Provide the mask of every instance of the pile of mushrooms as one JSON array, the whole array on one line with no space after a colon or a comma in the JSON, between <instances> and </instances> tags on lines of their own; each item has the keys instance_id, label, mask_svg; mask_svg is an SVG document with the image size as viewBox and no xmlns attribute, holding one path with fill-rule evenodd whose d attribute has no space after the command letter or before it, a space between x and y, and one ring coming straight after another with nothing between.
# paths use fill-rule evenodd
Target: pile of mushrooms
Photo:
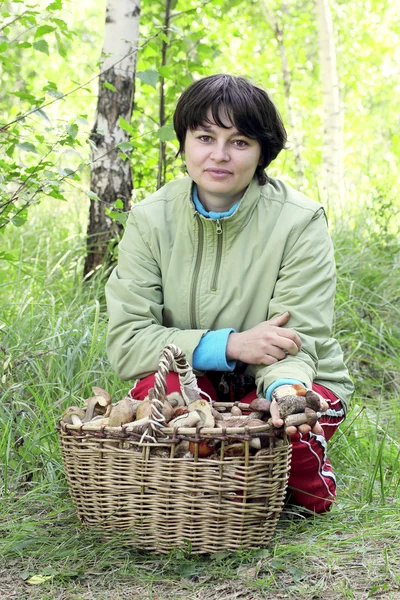
<instances>
[{"instance_id":1,"label":"pile of mushrooms","mask_svg":"<svg viewBox=\"0 0 400 600\"><path fill-rule=\"evenodd\" d=\"M259 427L271 422L270 417L270 401L264 398L257 398L249 404L240 403L210 402L195 394L188 398L177 392L170 393L157 405L168 428L200 428L208 433L210 429L252 428ZM135 432L141 434L148 429L152 415L152 408L154 397L154 390L150 389L149 394L143 401L131 399L128 395L113 405L110 394L102 388L92 387L93 396L85 400L86 407L70 407L62 414L62 421L67 424L82 426L84 431L97 430L106 427L122 427L127 432ZM312 426L316 423L321 406L319 395L299 384L278 387L272 395L279 405L280 413L286 427L292 425L296 426L306 423ZM212 439L202 439L197 442L182 441L175 446L174 457L191 456L218 458L219 443ZM244 456L244 444L233 438L224 447L224 457ZM261 455L269 450L263 448L266 438L254 436L249 442L249 447L253 454ZM162 455L169 456L168 452Z\"/></svg>"}]
</instances>

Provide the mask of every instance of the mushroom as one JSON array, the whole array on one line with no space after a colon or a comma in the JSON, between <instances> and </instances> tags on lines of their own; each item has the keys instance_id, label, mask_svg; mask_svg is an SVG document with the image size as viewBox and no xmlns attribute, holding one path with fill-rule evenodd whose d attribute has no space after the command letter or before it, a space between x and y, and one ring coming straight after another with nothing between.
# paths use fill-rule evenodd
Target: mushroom
<instances>
[{"instance_id":1,"label":"mushroom","mask_svg":"<svg viewBox=\"0 0 400 600\"><path fill-rule=\"evenodd\" d=\"M301 396L306 397L306 388L301 384L286 384L276 388L272 393L272 397L277 400L286 396Z\"/></svg>"},{"instance_id":2,"label":"mushroom","mask_svg":"<svg viewBox=\"0 0 400 600\"><path fill-rule=\"evenodd\" d=\"M86 407L86 413L83 422L86 423L92 420L93 417L97 415L102 415L108 417L111 411L111 398L108 394L107 397L103 395L96 395L92 397L85 400Z\"/></svg>"},{"instance_id":3,"label":"mushroom","mask_svg":"<svg viewBox=\"0 0 400 600\"><path fill-rule=\"evenodd\" d=\"M169 422L169 426L174 427L193 427L197 425L201 421L201 417L197 411L193 411L186 414L182 415L173 419Z\"/></svg>"},{"instance_id":4,"label":"mushroom","mask_svg":"<svg viewBox=\"0 0 400 600\"><path fill-rule=\"evenodd\" d=\"M111 405L111 397L109 393L105 390L99 387L93 386L92 389L94 395L96 396L100 396L104 397Z\"/></svg>"},{"instance_id":5,"label":"mushroom","mask_svg":"<svg viewBox=\"0 0 400 600\"><path fill-rule=\"evenodd\" d=\"M222 415L218 410L213 407L212 406L211 411L215 421L219 421L223 420L223 416Z\"/></svg>"},{"instance_id":6,"label":"mushroom","mask_svg":"<svg viewBox=\"0 0 400 600\"><path fill-rule=\"evenodd\" d=\"M136 420L140 420L146 417L150 417L152 412L152 400L148 399L144 399L146 400L141 401L139 406L137 407L136 414Z\"/></svg>"},{"instance_id":7,"label":"mushroom","mask_svg":"<svg viewBox=\"0 0 400 600\"><path fill-rule=\"evenodd\" d=\"M277 398L276 400L279 408L279 413L282 419L285 419L288 415L300 413L303 413L306 407L306 398L293 395L288 395L286 396Z\"/></svg>"},{"instance_id":8,"label":"mushroom","mask_svg":"<svg viewBox=\"0 0 400 600\"><path fill-rule=\"evenodd\" d=\"M174 458L182 458L188 451L189 453L189 443L187 440L183 440L175 446L174 454Z\"/></svg>"},{"instance_id":9,"label":"mushroom","mask_svg":"<svg viewBox=\"0 0 400 600\"><path fill-rule=\"evenodd\" d=\"M149 426L149 422L150 420L148 416L145 417L140 419L124 425L124 431L128 432L143 433L144 430Z\"/></svg>"},{"instance_id":10,"label":"mushroom","mask_svg":"<svg viewBox=\"0 0 400 600\"><path fill-rule=\"evenodd\" d=\"M128 423L132 421L135 415L133 404L130 398L126 396L120 401L116 404L112 406L111 411L109 417L109 426L113 427L117 427L123 424Z\"/></svg>"},{"instance_id":11,"label":"mushroom","mask_svg":"<svg viewBox=\"0 0 400 600\"><path fill-rule=\"evenodd\" d=\"M265 398L256 398L250 403L249 408L253 411L261 412L264 413L268 413L270 412L270 408L271 402Z\"/></svg>"},{"instance_id":12,"label":"mushroom","mask_svg":"<svg viewBox=\"0 0 400 600\"><path fill-rule=\"evenodd\" d=\"M313 391L311 390L307 390L306 395L306 406L317 412L321 410L321 399L319 395Z\"/></svg>"},{"instance_id":13,"label":"mushroom","mask_svg":"<svg viewBox=\"0 0 400 600\"><path fill-rule=\"evenodd\" d=\"M227 457L240 457L245 455L245 448L243 443L239 442L235 443L233 443L226 446L225 445L224 452L224 458Z\"/></svg>"},{"instance_id":14,"label":"mushroom","mask_svg":"<svg viewBox=\"0 0 400 600\"><path fill-rule=\"evenodd\" d=\"M193 441L189 443L189 450L194 456L195 454L196 444L198 448L197 452L199 458L204 458L209 456L214 453L216 441L208 439L204 439L197 442L193 442Z\"/></svg>"},{"instance_id":15,"label":"mushroom","mask_svg":"<svg viewBox=\"0 0 400 600\"><path fill-rule=\"evenodd\" d=\"M186 407L186 404L184 399L182 395L178 392L171 392L171 393L167 395L167 399L173 408L182 407Z\"/></svg>"},{"instance_id":16,"label":"mushroom","mask_svg":"<svg viewBox=\"0 0 400 600\"><path fill-rule=\"evenodd\" d=\"M312 427L314 427L317 422L318 418L316 412L306 406L304 413L299 413L288 415L285 420L285 427L289 427L292 426L297 427L303 424L306 424Z\"/></svg>"},{"instance_id":17,"label":"mushroom","mask_svg":"<svg viewBox=\"0 0 400 600\"><path fill-rule=\"evenodd\" d=\"M66 409L62 415L61 420L68 424L77 425L82 425L85 415L86 411L82 408L73 406Z\"/></svg>"},{"instance_id":18,"label":"mushroom","mask_svg":"<svg viewBox=\"0 0 400 600\"><path fill-rule=\"evenodd\" d=\"M175 417L180 416L189 412L186 406L179 406L174 409L174 415Z\"/></svg>"},{"instance_id":19,"label":"mushroom","mask_svg":"<svg viewBox=\"0 0 400 600\"><path fill-rule=\"evenodd\" d=\"M136 412L136 418L141 419L145 417L151 417L152 413L152 408L153 400L149 399L144 399L138 406ZM168 400L164 400L161 412L167 423L174 417L174 410ZM157 409L159 410L159 406L160 405L156 404Z\"/></svg>"},{"instance_id":20,"label":"mushroom","mask_svg":"<svg viewBox=\"0 0 400 600\"><path fill-rule=\"evenodd\" d=\"M212 413L211 406L209 402L203 399L199 399L192 402L188 405L188 409L189 413L196 411L199 413L201 420L201 427L212 428L215 426L215 421L214 417Z\"/></svg>"}]
</instances>

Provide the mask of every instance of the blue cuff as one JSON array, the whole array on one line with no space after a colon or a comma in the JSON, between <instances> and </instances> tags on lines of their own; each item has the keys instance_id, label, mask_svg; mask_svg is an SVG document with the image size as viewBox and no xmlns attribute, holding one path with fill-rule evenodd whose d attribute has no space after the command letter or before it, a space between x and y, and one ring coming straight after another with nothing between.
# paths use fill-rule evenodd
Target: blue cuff
<instances>
[{"instance_id":1,"label":"blue cuff","mask_svg":"<svg viewBox=\"0 0 400 600\"><path fill-rule=\"evenodd\" d=\"M283 379L279 379L274 382L267 388L266 393L266 398L271 401L272 392L278 387L282 385L291 384L300 384L304 385L304 383L299 381L299 380L287 378Z\"/></svg>"},{"instance_id":2,"label":"blue cuff","mask_svg":"<svg viewBox=\"0 0 400 600\"><path fill-rule=\"evenodd\" d=\"M233 329L227 328L214 331L207 332L201 339L193 354L193 368L200 371L233 371L236 366L236 360L227 361L226 356L226 348L229 334L236 331Z\"/></svg>"}]
</instances>

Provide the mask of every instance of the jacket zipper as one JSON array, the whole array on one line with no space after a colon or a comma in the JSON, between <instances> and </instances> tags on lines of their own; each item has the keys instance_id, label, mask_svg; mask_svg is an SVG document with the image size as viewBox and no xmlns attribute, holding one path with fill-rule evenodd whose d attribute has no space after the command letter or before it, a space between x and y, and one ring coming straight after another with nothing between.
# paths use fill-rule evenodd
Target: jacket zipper
<instances>
[{"instance_id":1,"label":"jacket zipper","mask_svg":"<svg viewBox=\"0 0 400 600\"><path fill-rule=\"evenodd\" d=\"M213 292L217 291L217 283L221 262L222 252L223 234L222 225L220 220L216 220L217 245L216 261L213 273L211 287L211 291Z\"/></svg>"},{"instance_id":2,"label":"jacket zipper","mask_svg":"<svg viewBox=\"0 0 400 600\"><path fill-rule=\"evenodd\" d=\"M197 220L199 228L198 233L198 248L194 270L191 287L190 298L190 317L191 329L197 329L196 320L196 291L197 285L200 269L203 250L204 241L204 237L203 224L199 217L198 213L195 213Z\"/></svg>"}]
</instances>

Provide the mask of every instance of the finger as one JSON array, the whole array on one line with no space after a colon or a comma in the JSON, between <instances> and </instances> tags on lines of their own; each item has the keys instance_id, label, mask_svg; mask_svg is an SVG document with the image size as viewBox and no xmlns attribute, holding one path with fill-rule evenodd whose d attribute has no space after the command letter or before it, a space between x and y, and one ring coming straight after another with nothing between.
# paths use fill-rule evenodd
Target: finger
<instances>
[{"instance_id":1,"label":"finger","mask_svg":"<svg viewBox=\"0 0 400 600\"><path fill-rule=\"evenodd\" d=\"M270 324L270 325L274 325L279 327L287 323L290 317L290 313L288 312L283 313L283 314L268 320L266 322Z\"/></svg>"},{"instance_id":2,"label":"finger","mask_svg":"<svg viewBox=\"0 0 400 600\"><path fill-rule=\"evenodd\" d=\"M278 335L283 338L288 338L286 339L290 340L295 343L299 350L300 348L301 350L302 344L301 340L297 333L293 330L288 328L280 328L277 332Z\"/></svg>"},{"instance_id":3,"label":"finger","mask_svg":"<svg viewBox=\"0 0 400 600\"><path fill-rule=\"evenodd\" d=\"M284 354L289 354L294 356L298 353L301 348L301 342L299 338L297 342L284 336L280 336L280 332L284 330L279 329L276 337L273 341L274 345L282 349L286 353ZM300 346L297 344L300 343Z\"/></svg>"},{"instance_id":4,"label":"finger","mask_svg":"<svg viewBox=\"0 0 400 600\"><path fill-rule=\"evenodd\" d=\"M284 359L286 357L287 353L279 347L271 344L266 351L266 357L272 357L277 359L277 361Z\"/></svg>"},{"instance_id":5,"label":"finger","mask_svg":"<svg viewBox=\"0 0 400 600\"><path fill-rule=\"evenodd\" d=\"M277 404L276 400L272 400L270 408L270 411L272 422L275 427L279 427L283 426L284 422L279 413L279 408Z\"/></svg>"},{"instance_id":6,"label":"finger","mask_svg":"<svg viewBox=\"0 0 400 600\"><path fill-rule=\"evenodd\" d=\"M324 431L321 425L317 422L315 426L312 429L312 433L316 434L317 435L324 435Z\"/></svg>"},{"instance_id":7,"label":"finger","mask_svg":"<svg viewBox=\"0 0 400 600\"><path fill-rule=\"evenodd\" d=\"M296 434L297 432L297 428L294 426L290 426L285 429L287 436L292 436Z\"/></svg>"},{"instance_id":8,"label":"finger","mask_svg":"<svg viewBox=\"0 0 400 600\"><path fill-rule=\"evenodd\" d=\"M305 424L298 426L298 428L299 432L303 434L307 434L311 432L311 427L309 425Z\"/></svg>"}]
</instances>

